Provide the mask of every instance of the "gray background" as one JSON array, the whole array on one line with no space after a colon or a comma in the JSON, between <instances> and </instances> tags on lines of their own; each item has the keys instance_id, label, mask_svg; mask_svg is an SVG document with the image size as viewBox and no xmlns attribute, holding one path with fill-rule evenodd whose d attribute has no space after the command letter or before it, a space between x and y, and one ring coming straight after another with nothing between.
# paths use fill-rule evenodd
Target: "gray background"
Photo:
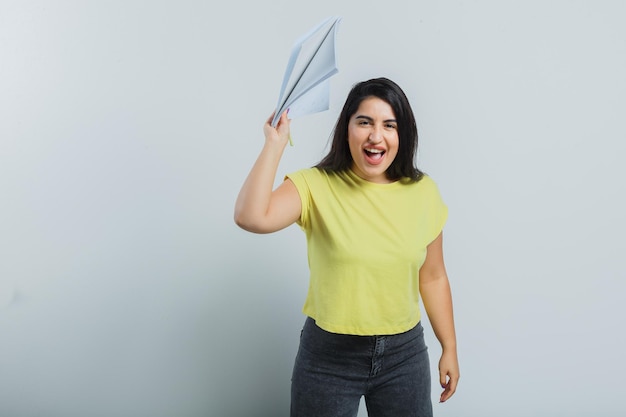
<instances>
[{"instance_id":1,"label":"gray background","mask_svg":"<svg viewBox=\"0 0 626 417\"><path fill-rule=\"evenodd\" d=\"M622 400L625 374L623 312L626 271L623 262L626 208L621 161L626 150L626 3L619 1L315 1L226 2L156 1L0 1L0 416L118 417L287 416L290 373L304 316L300 312L308 283L304 234L295 226L273 235L257 236L238 229L231 218L237 192L262 145L262 124L273 109L293 40L329 15L343 16L338 39L339 74L332 79L331 111L292 121L293 146L287 148L278 175L315 164L327 151L328 134L352 83L384 74L404 87L416 111L420 133L419 165L437 181L451 213L445 231L446 262L453 288L462 377L458 393L448 404L434 404L437 416L623 416L626 410ZM426 323L434 373L439 347Z\"/></svg>"}]
</instances>

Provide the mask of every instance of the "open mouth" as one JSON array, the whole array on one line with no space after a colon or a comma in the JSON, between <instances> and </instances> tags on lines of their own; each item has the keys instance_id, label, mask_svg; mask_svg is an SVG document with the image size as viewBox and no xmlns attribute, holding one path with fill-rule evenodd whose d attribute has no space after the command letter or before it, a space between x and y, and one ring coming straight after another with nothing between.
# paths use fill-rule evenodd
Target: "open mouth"
<instances>
[{"instance_id":1,"label":"open mouth","mask_svg":"<svg viewBox=\"0 0 626 417\"><path fill-rule=\"evenodd\" d=\"M372 148L365 148L364 151L367 160L372 162L376 162L381 161L385 153L385 150Z\"/></svg>"}]
</instances>

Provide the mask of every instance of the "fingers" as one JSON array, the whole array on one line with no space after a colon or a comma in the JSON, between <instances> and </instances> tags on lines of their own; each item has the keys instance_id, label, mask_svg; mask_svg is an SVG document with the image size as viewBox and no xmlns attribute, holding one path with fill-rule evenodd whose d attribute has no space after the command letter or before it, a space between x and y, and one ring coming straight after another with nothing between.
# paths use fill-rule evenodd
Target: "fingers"
<instances>
[{"instance_id":1,"label":"fingers","mask_svg":"<svg viewBox=\"0 0 626 417\"><path fill-rule=\"evenodd\" d=\"M443 351L439 364L439 369L440 385L444 390L440 397L440 402L445 402L455 393L460 375L458 361L455 348L452 350L448 349Z\"/></svg>"},{"instance_id":2,"label":"fingers","mask_svg":"<svg viewBox=\"0 0 626 417\"><path fill-rule=\"evenodd\" d=\"M286 139L291 141L290 136L290 121L287 115L289 110L282 113L280 118L276 126L276 130L278 134L281 139Z\"/></svg>"},{"instance_id":3,"label":"fingers","mask_svg":"<svg viewBox=\"0 0 626 417\"><path fill-rule=\"evenodd\" d=\"M440 384L441 386L444 390L440 397L440 403L444 402L450 397L449 392L449 383L447 375L447 373L443 372L440 369Z\"/></svg>"},{"instance_id":4,"label":"fingers","mask_svg":"<svg viewBox=\"0 0 626 417\"><path fill-rule=\"evenodd\" d=\"M281 116L278 121L276 128L278 128L279 125L284 124L289 125L290 120L288 119L288 115L289 109L286 109L281 115ZM274 111L274 113L273 111L267 120L266 119L266 124L271 125L276 113L276 111Z\"/></svg>"},{"instance_id":5,"label":"fingers","mask_svg":"<svg viewBox=\"0 0 626 417\"><path fill-rule=\"evenodd\" d=\"M444 390L440 397L440 402L442 403L446 401L455 393L459 379L458 375L451 377L448 373L440 372L440 382L441 386Z\"/></svg>"},{"instance_id":6,"label":"fingers","mask_svg":"<svg viewBox=\"0 0 626 417\"><path fill-rule=\"evenodd\" d=\"M266 121L266 125L270 125L271 127L271 123L273 119L276 112L274 111L269 117Z\"/></svg>"},{"instance_id":7,"label":"fingers","mask_svg":"<svg viewBox=\"0 0 626 417\"><path fill-rule=\"evenodd\" d=\"M447 372L445 371L440 370L439 372L440 380L440 384L444 389L448 385L448 381Z\"/></svg>"},{"instance_id":8,"label":"fingers","mask_svg":"<svg viewBox=\"0 0 626 417\"><path fill-rule=\"evenodd\" d=\"M290 143L290 121L287 116L288 110L282 113L275 127L271 125L276 113L274 111L266 121L263 129L267 142L268 140L272 143L281 143L285 144L289 141Z\"/></svg>"},{"instance_id":9,"label":"fingers","mask_svg":"<svg viewBox=\"0 0 626 417\"><path fill-rule=\"evenodd\" d=\"M283 112L281 116L277 125L277 130L282 133L283 132L287 132L289 131L290 121L288 117L288 113L289 111L287 108L287 110Z\"/></svg>"}]
</instances>

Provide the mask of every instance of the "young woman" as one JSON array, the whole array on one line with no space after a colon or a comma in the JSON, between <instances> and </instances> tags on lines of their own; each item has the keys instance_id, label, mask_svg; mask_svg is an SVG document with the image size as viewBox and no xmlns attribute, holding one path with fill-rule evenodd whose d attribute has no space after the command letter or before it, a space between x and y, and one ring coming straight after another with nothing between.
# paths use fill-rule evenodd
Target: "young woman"
<instances>
[{"instance_id":1,"label":"young woman","mask_svg":"<svg viewBox=\"0 0 626 417\"><path fill-rule=\"evenodd\" d=\"M440 383L443 389L440 399L443 403L455 393L459 375L451 293L443 259L442 230L447 217L447 210L432 179L416 168L417 130L414 115L405 94L397 84L384 77L357 83L350 92L336 124L330 152L317 166L287 175L283 184L272 190L279 162L289 137L289 121L285 112L275 129L270 125L271 117L264 126L265 145L241 189L235 208L235 222L244 229L256 233L271 233L296 222L306 233L310 274L310 286L303 310L306 316L292 378L291 417L357 416L360 398L364 395L369 417L432 416L430 368L420 318L420 297L443 350L439 365Z\"/></svg>"}]
</instances>

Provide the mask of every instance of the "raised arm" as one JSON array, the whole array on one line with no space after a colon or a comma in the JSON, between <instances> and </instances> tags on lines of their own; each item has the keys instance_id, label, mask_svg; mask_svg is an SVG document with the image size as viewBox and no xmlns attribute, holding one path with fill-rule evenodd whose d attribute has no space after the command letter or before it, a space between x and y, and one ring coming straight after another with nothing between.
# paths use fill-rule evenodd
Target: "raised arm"
<instances>
[{"instance_id":1,"label":"raised arm","mask_svg":"<svg viewBox=\"0 0 626 417\"><path fill-rule=\"evenodd\" d=\"M265 144L243 185L238 196L235 206L234 219L237 225L248 231L256 233L270 233L284 228L295 222L299 218L301 211L301 202L296 188L292 181L288 179L273 191L273 186L279 163L286 145L289 139L289 120L285 111L281 116L276 128L271 126L271 116L266 122L264 126Z\"/></svg>"},{"instance_id":2,"label":"raised arm","mask_svg":"<svg viewBox=\"0 0 626 417\"><path fill-rule=\"evenodd\" d=\"M442 346L442 354L439 364L440 384L444 390L440 397L440 402L444 402L454 394L460 376L459 371L451 292L443 258L443 238L441 233L433 242L428 245L426 259L420 270L419 283L421 298L436 336Z\"/></svg>"}]
</instances>

